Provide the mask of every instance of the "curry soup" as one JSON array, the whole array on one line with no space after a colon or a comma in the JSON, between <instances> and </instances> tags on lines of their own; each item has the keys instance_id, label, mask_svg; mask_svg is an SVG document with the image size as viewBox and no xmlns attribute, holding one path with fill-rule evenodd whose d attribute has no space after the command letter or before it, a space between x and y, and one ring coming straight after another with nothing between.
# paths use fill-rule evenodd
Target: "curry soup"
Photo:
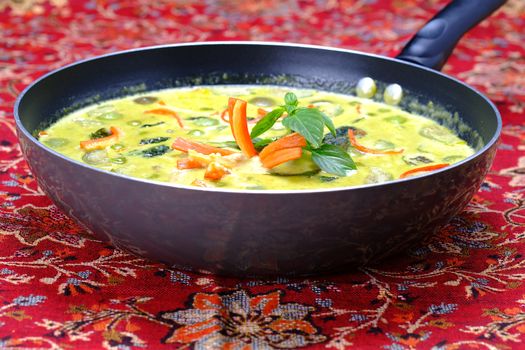
<instances>
[{"instance_id":1,"label":"curry soup","mask_svg":"<svg viewBox=\"0 0 525 350\"><path fill-rule=\"evenodd\" d=\"M248 102L246 113L248 130L253 130L254 126L271 111L283 104L283 98L290 88L274 86L224 85L169 89L107 101L78 110L62 118L39 134L39 140L49 147L70 158L109 171L129 176L185 185L261 190L293 190L344 187L389 181L441 168L472 155L474 150L451 131L427 118L405 112L396 106L377 102L370 99L314 90L293 90L304 113L309 114L307 107L321 112L330 119L335 127L335 135L330 132L328 127L324 127L322 145L337 145L348 156L347 164L355 165L349 170L327 172L321 157L312 162L312 156L316 151L304 138L290 148L282 148L263 158L265 146L291 133L283 119L295 112L288 110L263 134L250 141L260 157L247 155L241 144L247 141L237 134L234 141L232 121L233 105L228 109L229 97ZM329 151L324 159L331 162ZM293 133L298 141L303 136Z\"/></svg>"}]
</instances>

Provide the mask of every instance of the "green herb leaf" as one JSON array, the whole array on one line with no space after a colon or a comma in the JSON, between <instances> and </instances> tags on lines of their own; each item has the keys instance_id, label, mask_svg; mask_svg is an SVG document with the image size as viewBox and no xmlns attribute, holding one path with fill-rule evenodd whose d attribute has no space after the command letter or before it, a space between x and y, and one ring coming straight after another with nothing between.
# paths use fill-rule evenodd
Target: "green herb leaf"
<instances>
[{"instance_id":1,"label":"green herb leaf","mask_svg":"<svg viewBox=\"0 0 525 350\"><path fill-rule=\"evenodd\" d=\"M325 123L321 114L317 109L307 108L297 108L293 114L283 119L283 125L288 128L299 133L315 148L319 148L323 137Z\"/></svg>"},{"instance_id":2,"label":"green herb leaf","mask_svg":"<svg viewBox=\"0 0 525 350\"><path fill-rule=\"evenodd\" d=\"M321 112L321 114L323 118L324 123L331 133L332 135L336 136L336 131L335 126L333 123L333 122L330 117L329 117L325 114Z\"/></svg>"},{"instance_id":3,"label":"green herb leaf","mask_svg":"<svg viewBox=\"0 0 525 350\"><path fill-rule=\"evenodd\" d=\"M265 139L256 138L252 139L253 145L254 143L254 148L259 151L270 143L278 139L280 137L275 137L271 138L263 138Z\"/></svg>"},{"instance_id":4,"label":"green herb leaf","mask_svg":"<svg viewBox=\"0 0 525 350\"><path fill-rule=\"evenodd\" d=\"M297 97L294 93L290 92L286 93L284 98L286 106L287 105L296 107L298 105L298 101Z\"/></svg>"},{"instance_id":5,"label":"green herb leaf","mask_svg":"<svg viewBox=\"0 0 525 350\"><path fill-rule=\"evenodd\" d=\"M285 110L281 107L279 107L266 114L262 119L258 121L256 125L252 129L250 135L252 139L259 136L271 128L280 117L281 117Z\"/></svg>"},{"instance_id":6,"label":"green herb leaf","mask_svg":"<svg viewBox=\"0 0 525 350\"><path fill-rule=\"evenodd\" d=\"M327 144L323 144L322 146L316 149L309 149L312 155L312 159L323 171L340 176L349 176L357 167L349 155L349 154L337 146Z\"/></svg>"}]
</instances>

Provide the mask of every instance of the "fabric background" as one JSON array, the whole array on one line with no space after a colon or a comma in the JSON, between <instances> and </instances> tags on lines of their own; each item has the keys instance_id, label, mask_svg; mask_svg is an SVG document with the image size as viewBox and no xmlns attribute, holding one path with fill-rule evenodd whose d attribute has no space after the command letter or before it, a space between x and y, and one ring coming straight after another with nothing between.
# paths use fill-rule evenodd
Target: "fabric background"
<instances>
[{"instance_id":1,"label":"fabric background","mask_svg":"<svg viewBox=\"0 0 525 350\"><path fill-rule=\"evenodd\" d=\"M525 348L525 256L525 55L525 1L513 0L463 38L443 71L480 89L496 103L503 116L504 126L496 161L481 188L467 208L444 229L394 261L336 276L297 279L243 280L186 272L135 257L93 238L56 209L38 187L20 152L12 113L15 96L36 77L70 62L113 51L155 44L211 40L260 40L299 42L341 47L393 56L421 25L446 3L440 0L258 0L98 1L60 0L0 0L0 349L170 349L179 348L214 349L331 348L414 349L496 349Z\"/></svg>"}]
</instances>

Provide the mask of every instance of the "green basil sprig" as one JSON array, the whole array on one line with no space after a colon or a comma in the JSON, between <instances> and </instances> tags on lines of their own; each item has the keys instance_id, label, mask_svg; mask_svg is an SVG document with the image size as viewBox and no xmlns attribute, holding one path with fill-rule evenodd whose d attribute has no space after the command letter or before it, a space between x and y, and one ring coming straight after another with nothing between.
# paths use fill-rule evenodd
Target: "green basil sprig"
<instances>
[{"instance_id":1,"label":"green basil sprig","mask_svg":"<svg viewBox=\"0 0 525 350\"><path fill-rule=\"evenodd\" d=\"M253 140L270 129L285 112L289 114L281 121L284 126L300 134L306 139L307 143L306 150L310 151L312 155L312 159L323 171L340 176L348 176L357 168L349 154L342 149L336 146L323 143L324 130L325 126L335 137L335 127L331 119L317 108L312 108L298 107L299 103L297 97L294 93L288 92L284 98L285 104L273 110L265 115L253 128L250 135Z\"/></svg>"}]
</instances>

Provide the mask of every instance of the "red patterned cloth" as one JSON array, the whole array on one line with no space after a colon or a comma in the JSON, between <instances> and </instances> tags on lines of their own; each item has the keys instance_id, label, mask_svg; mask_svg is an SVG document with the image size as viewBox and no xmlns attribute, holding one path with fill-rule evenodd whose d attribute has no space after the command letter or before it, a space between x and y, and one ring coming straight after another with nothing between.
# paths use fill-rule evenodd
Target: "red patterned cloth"
<instances>
[{"instance_id":1,"label":"red patterned cloth","mask_svg":"<svg viewBox=\"0 0 525 350\"><path fill-rule=\"evenodd\" d=\"M118 50L155 44L210 40L260 40L301 42L349 48L393 56L417 29L446 2L439 0L323 0L198 0L158 1L0 0L0 349L168 349L193 347L197 349L347 348L422 349L501 349L525 347L525 256L525 54L525 1L509 0L506 6L463 38L443 71L481 89L500 107L504 121L502 140L494 166L474 199L465 210L441 231L394 261L336 276L296 279L242 280L189 273L141 259L94 239L59 212L39 189L19 151L12 113L13 103L18 93L39 75L76 60Z\"/></svg>"}]
</instances>

